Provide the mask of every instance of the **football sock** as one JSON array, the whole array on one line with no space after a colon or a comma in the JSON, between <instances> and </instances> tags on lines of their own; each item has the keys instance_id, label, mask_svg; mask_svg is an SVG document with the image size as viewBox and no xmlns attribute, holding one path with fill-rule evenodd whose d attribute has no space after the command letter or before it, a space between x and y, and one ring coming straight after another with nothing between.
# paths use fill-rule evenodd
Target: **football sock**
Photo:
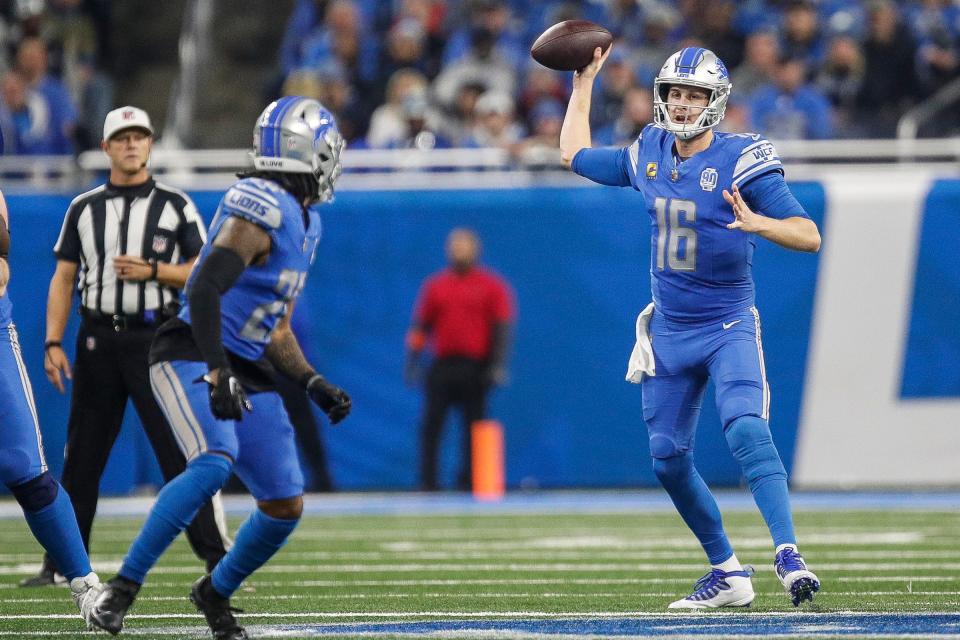
<instances>
[{"instance_id":1,"label":"football sock","mask_svg":"<svg viewBox=\"0 0 960 640\"><path fill-rule=\"evenodd\" d=\"M720 563L712 563L712 568L726 572L737 571L741 571L744 569L735 555L732 555L726 560Z\"/></svg>"},{"instance_id":2,"label":"football sock","mask_svg":"<svg viewBox=\"0 0 960 640\"><path fill-rule=\"evenodd\" d=\"M85 576L92 571L88 555L79 531L74 510L67 491L56 482L56 494L52 502L46 506L34 511L24 509L25 518L34 536L51 557L61 573L69 579Z\"/></svg>"},{"instance_id":3,"label":"football sock","mask_svg":"<svg viewBox=\"0 0 960 640\"><path fill-rule=\"evenodd\" d=\"M692 453L688 452L681 455L665 459L655 458L653 465L656 475L668 493L682 518L700 542L712 565L720 564L732 556L733 551L724 531L720 512L714 497L695 468Z\"/></svg>"},{"instance_id":4,"label":"football sock","mask_svg":"<svg viewBox=\"0 0 960 640\"><path fill-rule=\"evenodd\" d=\"M142 584L148 571L181 531L189 525L202 505L214 495L226 481L232 468L232 462L220 455L207 453L196 458L187 465L185 471L166 484L160 492L139 534L129 549L119 573L121 577Z\"/></svg>"},{"instance_id":5,"label":"football sock","mask_svg":"<svg viewBox=\"0 0 960 640\"><path fill-rule=\"evenodd\" d=\"M280 519L274 518L256 509L238 531L234 544L213 570L212 575L212 585L221 596L228 598L238 589L243 580L267 562L284 544L298 523L299 519Z\"/></svg>"},{"instance_id":6,"label":"football sock","mask_svg":"<svg viewBox=\"0 0 960 640\"><path fill-rule=\"evenodd\" d=\"M775 546L786 544L795 544L796 540L790 507L786 472L772 439L767 421L755 416L743 416L733 421L725 432L730 451L739 463L758 507L769 529Z\"/></svg>"}]
</instances>

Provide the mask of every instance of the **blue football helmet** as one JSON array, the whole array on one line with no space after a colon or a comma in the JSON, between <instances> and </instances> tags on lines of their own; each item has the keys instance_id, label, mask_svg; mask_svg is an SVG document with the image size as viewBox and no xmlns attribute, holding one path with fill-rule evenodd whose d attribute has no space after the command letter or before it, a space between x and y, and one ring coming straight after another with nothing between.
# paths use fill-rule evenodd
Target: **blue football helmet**
<instances>
[{"instance_id":1,"label":"blue football helmet","mask_svg":"<svg viewBox=\"0 0 960 640\"><path fill-rule=\"evenodd\" d=\"M717 125L723 118L732 87L726 66L712 51L698 47L687 47L673 54L664 64L654 82L654 121L656 125L673 133L682 140L690 139ZM674 85L695 86L709 91L708 104L693 123L676 123L670 117L667 110L669 88Z\"/></svg>"},{"instance_id":2,"label":"blue football helmet","mask_svg":"<svg viewBox=\"0 0 960 640\"><path fill-rule=\"evenodd\" d=\"M286 173L308 173L315 177L318 183L318 199L322 202L332 200L335 182L342 172L340 155L346 143L339 132L332 114L317 100L296 96L286 96L269 104L257 119L254 131L252 158L256 170Z\"/></svg>"}]
</instances>

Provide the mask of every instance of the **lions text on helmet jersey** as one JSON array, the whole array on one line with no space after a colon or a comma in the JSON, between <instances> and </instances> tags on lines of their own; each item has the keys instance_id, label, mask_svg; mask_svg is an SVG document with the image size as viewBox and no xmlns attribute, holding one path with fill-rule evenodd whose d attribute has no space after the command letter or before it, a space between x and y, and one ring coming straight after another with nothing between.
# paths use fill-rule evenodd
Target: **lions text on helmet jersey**
<instances>
[{"instance_id":1,"label":"lions text on helmet jersey","mask_svg":"<svg viewBox=\"0 0 960 640\"><path fill-rule=\"evenodd\" d=\"M304 285L308 271L314 259L321 234L321 221L317 205L307 208L308 223L305 228L303 209L292 194L273 181L257 178L245 178L233 185L224 195L210 228L210 241L200 253L194 275L211 250L215 238L228 218L238 217L258 225L270 235L271 249L265 262L248 266L233 286L221 298L222 338L225 349L245 359L256 360L262 356L272 330L286 314L290 303L298 296ZM186 323L190 324L190 306L186 302L179 316ZM184 290L188 295L192 280L192 275Z\"/></svg>"}]
</instances>

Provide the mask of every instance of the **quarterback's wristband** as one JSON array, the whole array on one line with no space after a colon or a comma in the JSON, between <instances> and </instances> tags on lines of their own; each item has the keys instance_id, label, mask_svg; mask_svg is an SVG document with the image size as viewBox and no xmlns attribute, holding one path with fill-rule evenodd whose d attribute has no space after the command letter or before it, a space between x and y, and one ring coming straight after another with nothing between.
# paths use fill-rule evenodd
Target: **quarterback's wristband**
<instances>
[{"instance_id":1,"label":"quarterback's wristband","mask_svg":"<svg viewBox=\"0 0 960 640\"><path fill-rule=\"evenodd\" d=\"M62 342L59 340L49 340L44 343L44 352L46 352L50 349L54 347L62 348Z\"/></svg>"}]
</instances>

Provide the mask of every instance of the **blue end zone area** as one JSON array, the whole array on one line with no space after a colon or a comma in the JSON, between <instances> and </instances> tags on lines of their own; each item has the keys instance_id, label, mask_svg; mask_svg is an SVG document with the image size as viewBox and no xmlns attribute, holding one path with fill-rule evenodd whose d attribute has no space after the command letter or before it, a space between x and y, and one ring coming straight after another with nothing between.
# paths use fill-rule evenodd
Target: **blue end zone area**
<instances>
[{"instance_id":1,"label":"blue end zone area","mask_svg":"<svg viewBox=\"0 0 960 640\"><path fill-rule=\"evenodd\" d=\"M507 620L461 620L315 625L274 625L258 629L256 625L248 628L256 635L258 631L269 633L270 637L300 637L309 636L331 637L367 635L507 638L576 637L629 637L634 638L657 637L767 637L777 635L812 637L856 636L861 637L902 637L907 634L923 637L960 637L960 614L817 614L813 613L791 614L697 613L693 614L641 616L597 619Z\"/></svg>"}]
</instances>

